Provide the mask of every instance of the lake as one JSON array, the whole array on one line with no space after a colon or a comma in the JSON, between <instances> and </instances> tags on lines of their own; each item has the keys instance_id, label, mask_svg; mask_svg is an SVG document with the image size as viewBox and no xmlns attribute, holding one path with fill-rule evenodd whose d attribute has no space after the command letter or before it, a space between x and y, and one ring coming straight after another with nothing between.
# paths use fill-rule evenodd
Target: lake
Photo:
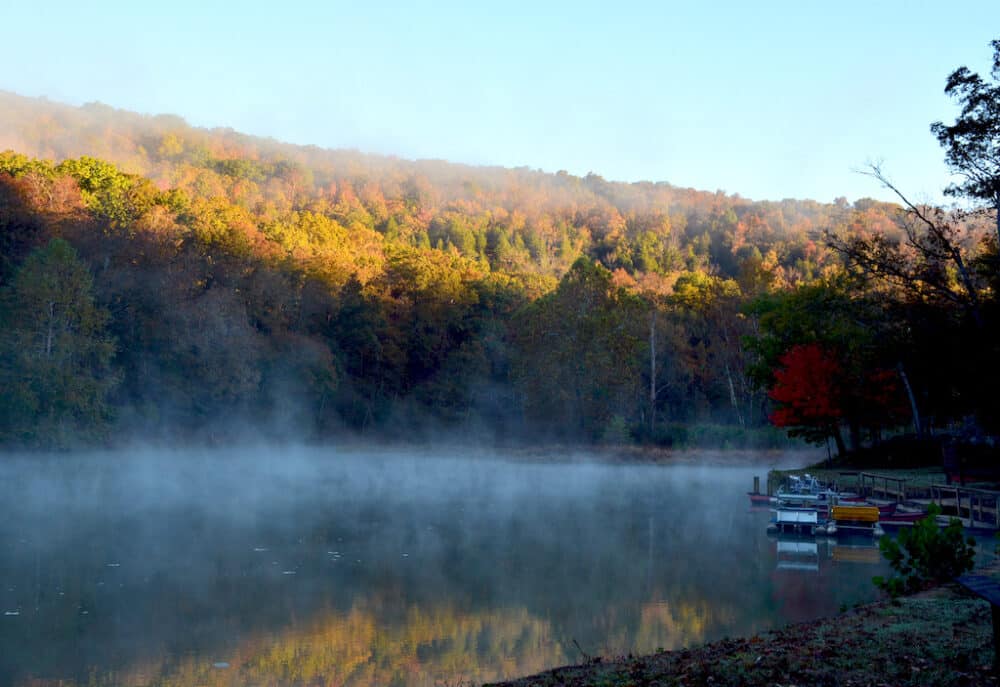
<instances>
[{"instance_id":1,"label":"lake","mask_svg":"<svg viewBox=\"0 0 1000 687\"><path fill-rule=\"evenodd\" d=\"M873 547L779 541L765 535L768 510L752 511L746 494L756 474L765 480L769 455L730 465L609 465L562 457L552 462L505 460L503 455L421 452L405 455L382 451L282 447L266 449L128 452L0 458L0 685L459 685L519 676L597 656L673 649L826 615L877 596L870 577L888 570Z\"/></svg>"}]
</instances>

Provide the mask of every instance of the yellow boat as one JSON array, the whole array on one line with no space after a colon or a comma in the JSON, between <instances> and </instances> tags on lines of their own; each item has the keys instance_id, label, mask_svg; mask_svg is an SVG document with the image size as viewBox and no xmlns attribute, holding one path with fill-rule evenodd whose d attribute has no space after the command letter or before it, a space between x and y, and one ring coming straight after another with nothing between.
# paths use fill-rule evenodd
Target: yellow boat
<instances>
[{"instance_id":1,"label":"yellow boat","mask_svg":"<svg viewBox=\"0 0 1000 687\"><path fill-rule=\"evenodd\" d=\"M831 514L831 519L837 522L878 523L879 519L879 512L878 507L873 505L852 504L850 505L836 505L832 507Z\"/></svg>"},{"instance_id":2,"label":"yellow boat","mask_svg":"<svg viewBox=\"0 0 1000 687\"><path fill-rule=\"evenodd\" d=\"M830 510L830 517L823 531L828 535L851 534L865 534L879 537L883 535L883 530L879 524L879 511L877 506L867 504L833 505Z\"/></svg>"}]
</instances>

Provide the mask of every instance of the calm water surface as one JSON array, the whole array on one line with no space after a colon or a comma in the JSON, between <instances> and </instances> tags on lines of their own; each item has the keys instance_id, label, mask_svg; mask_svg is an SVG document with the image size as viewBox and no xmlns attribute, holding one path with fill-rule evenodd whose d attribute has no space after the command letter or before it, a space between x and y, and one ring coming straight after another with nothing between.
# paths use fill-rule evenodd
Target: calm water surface
<instances>
[{"instance_id":1,"label":"calm water surface","mask_svg":"<svg viewBox=\"0 0 1000 687\"><path fill-rule=\"evenodd\" d=\"M750 511L746 492L767 464L733 467L625 466L579 463L528 464L489 457L467 458L286 448L254 451L162 452L21 458L6 455L0 463L0 685L437 685L517 676L581 660L580 650L603 655L671 649L825 615L876 596L870 577L886 571L873 547L774 541L765 534L768 511Z\"/></svg>"}]
</instances>

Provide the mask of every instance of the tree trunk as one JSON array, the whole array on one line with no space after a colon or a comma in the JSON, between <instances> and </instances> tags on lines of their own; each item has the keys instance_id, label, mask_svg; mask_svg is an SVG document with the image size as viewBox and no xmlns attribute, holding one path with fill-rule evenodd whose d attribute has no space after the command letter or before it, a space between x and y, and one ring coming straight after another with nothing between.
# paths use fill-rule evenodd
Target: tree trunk
<instances>
[{"instance_id":1,"label":"tree trunk","mask_svg":"<svg viewBox=\"0 0 1000 687\"><path fill-rule=\"evenodd\" d=\"M897 364L897 369L910 403L913 420L914 428L918 436L923 437L923 431L920 416L918 409L917 403L904 368L902 361Z\"/></svg>"},{"instance_id":2,"label":"tree trunk","mask_svg":"<svg viewBox=\"0 0 1000 687\"><path fill-rule=\"evenodd\" d=\"M858 451L861 447L861 426L857 419L851 419L848 424L852 451Z\"/></svg>"},{"instance_id":3,"label":"tree trunk","mask_svg":"<svg viewBox=\"0 0 1000 687\"><path fill-rule=\"evenodd\" d=\"M745 427L744 419L740 411L734 383L731 371L727 360L724 365L724 366L730 394L730 399L739 424L741 428Z\"/></svg>"},{"instance_id":4,"label":"tree trunk","mask_svg":"<svg viewBox=\"0 0 1000 687\"><path fill-rule=\"evenodd\" d=\"M843 457L847 454L847 450L839 425L833 425L831 432L836 444L839 457Z\"/></svg>"},{"instance_id":5,"label":"tree trunk","mask_svg":"<svg viewBox=\"0 0 1000 687\"><path fill-rule=\"evenodd\" d=\"M44 356L47 361L52 358L52 350L54 338L55 316L55 302L49 302L48 307L47 330L45 344Z\"/></svg>"},{"instance_id":6,"label":"tree trunk","mask_svg":"<svg viewBox=\"0 0 1000 687\"><path fill-rule=\"evenodd\" d=\"M996 232L997 236L998 246L1000 246L1000 194L994 199L995 220Z\"/></svg>"},{"instance_id":7,"label":"tree trunk","mask_svg":"<svg viewBox=\"0 0 1000 687\"><path fill-rule=\"evenodd\" d=\"M650 384L649 391L650 413L650 435L652 439L655 432L656 406L657 395L656 382L656 329L655 325L656 315L656 308L652 307L650 317Z\"/></svg>"}]
</instances>

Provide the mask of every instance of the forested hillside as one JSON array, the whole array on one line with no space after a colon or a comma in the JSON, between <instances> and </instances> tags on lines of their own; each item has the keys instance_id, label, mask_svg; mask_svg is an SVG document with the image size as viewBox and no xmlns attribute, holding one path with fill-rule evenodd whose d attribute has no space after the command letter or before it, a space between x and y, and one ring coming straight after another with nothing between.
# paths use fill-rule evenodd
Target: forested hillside
<instances>
[{"instance_id":1,"label":"forested hillside","mask_svg":"<svg viewBox=\"0 0 1000 687\"><path fill-rule=\"evenodd\" d=\"M980 368L993 349L968 344L993 325L990 258L997 246L980 217L946 217L969 268L964 281L950 254L920 255L908 246L916 220L900 206L869 200L762 202L657 183L614 183L597 176L414 161L283 144L226 130L195 129L173 116L145 116L91 104L77 108L0 92L0 178L0 354L0 441L20 445L61 445L134 436L219 441L246 434L316 439L356 432L387 437L484 436L497 441L537 438L583 441L736 442L771 419L817 440L840 437L841 424L855 445L913 424L940 427L978 413L988 385ZM895 255L903 281L888 280L862 257Z\"/></svg>"}]
</instances>

